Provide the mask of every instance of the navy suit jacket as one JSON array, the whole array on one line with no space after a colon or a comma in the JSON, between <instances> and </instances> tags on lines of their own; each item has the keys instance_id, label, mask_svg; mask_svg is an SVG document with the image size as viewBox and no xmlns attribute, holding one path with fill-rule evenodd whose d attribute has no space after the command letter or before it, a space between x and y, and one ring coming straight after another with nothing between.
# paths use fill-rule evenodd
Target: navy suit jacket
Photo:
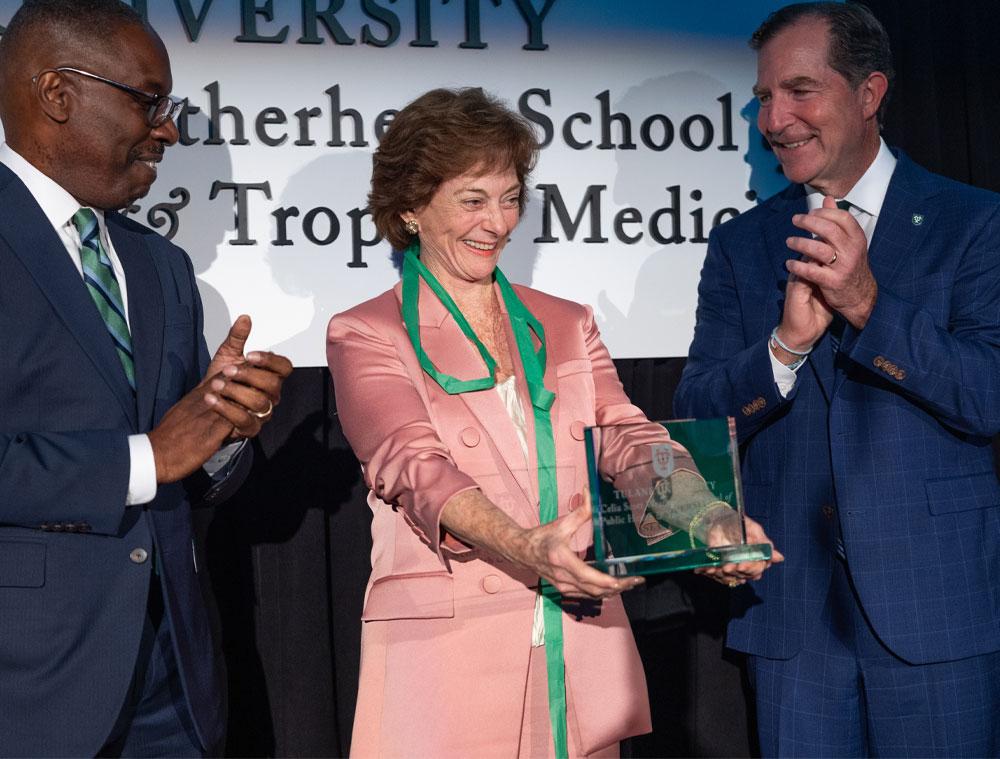
<instances>
[{"instance_id":1,"label":"navy suit jacket","mask_svg":"<svg viewBox=\"0 0 1000 759\"><path fill-rule=\"evenodd\" d=\"M734 416L737 421L747 513L760 522L787 560L765 573L744 613L730 624L728 645L753 654L785 659L798 653L811 620L806 618L806 601L824 600L829 586L838 513L847 559L863 608L882 641L901 658L914 664L950 660L1000 649L1000 494L989 438L1000 430L1000 196L933 175L900 153L868 252L878 288L877 304L861 332L847 325L838 342L828 332L814 348L788 398L782 398L774 383L767 342L782 314L789 236L805 234L791 225L791 215L808 211L803 186L794 186L712 232L700 284L695 336L674 404L677 416Z\"/></svg>"},{"instance_id":2,"label":"navy suit jacket","mask_svg":"<svg viewBox=\"0 0 1000 759\"><path fill-rule=\"evenodd\" d=\"M200 381L209 359L202 333L201 306L190 261L182 251L148 229L112 213L107 214L108 229L126 276L137 385L134 398L102 319L59 238L22 182L0 163L0 564L0 755L95 755L109 735L122 707L136 663L151 574L157 564L184 687L202 741L207 748L220 741L223 719L212 642L195 571L190 512L192 482L160 485L155 500L145 506L125 507L129 470L128 434L148 432L178 399ZM151 558L138 564L129 555L141 547Z\"/></svg>"}]
</instances>

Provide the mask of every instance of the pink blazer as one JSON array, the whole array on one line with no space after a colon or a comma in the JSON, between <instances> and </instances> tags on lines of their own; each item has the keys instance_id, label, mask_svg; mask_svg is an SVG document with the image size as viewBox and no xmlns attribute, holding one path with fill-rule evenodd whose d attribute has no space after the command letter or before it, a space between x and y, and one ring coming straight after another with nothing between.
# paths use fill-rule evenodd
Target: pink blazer
<instances>
[{"instance_id":1,"label":"pink blazer","mask_svg":"<svg viewBox=\"0 0 1000 759\"><path fill-rule=\"evenodd\" d=\"M444 503L457 492L477 487L523 527L539 524L532 412L527 408L529 460L525 460L512 423L495 389L450 396L422 371L402 323L400 285L331 319L327 348L342 428L363 466L373 517L372 572L366 593L359 695L351 749L354 756L446 756L471 751L478 755L512 756L518 743L529 654L537 577L479 549L471 549L441 529L440 516ZM644 415L627 399L589 308L516 285L518 295L545 327L548 358L544 385L557 393L552 410L561 514L583 493L587 477L582 433L586 425L645 421ZM580 619L563 615L568 697L577 715L583 752L589 753L651 728L645 679L621 600L605 601L599 615ZM421 281L420 326L424 349L441 371L465 380L485 374L481 358L425 284ZM519 361L515 360L521 402L529 397ZM592 536L581 530L577 547L584 549Z\"/></svg>"}]
</instances>

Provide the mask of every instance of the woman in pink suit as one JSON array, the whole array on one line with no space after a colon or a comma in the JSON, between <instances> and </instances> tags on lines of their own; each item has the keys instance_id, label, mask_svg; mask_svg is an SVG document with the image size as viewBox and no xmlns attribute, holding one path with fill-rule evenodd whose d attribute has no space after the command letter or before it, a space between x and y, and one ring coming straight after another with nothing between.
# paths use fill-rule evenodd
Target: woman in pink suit
<instances>
[{"instance_id":1,"label":"woman in pink suit","mask_svg":"<svg viewBox=\"0 0 1000 759\"><path fill-rule=\"evenodd\" d=\"M626 397L589 308L506 282L496 264L525 203L527 176L537 156L537 143L528 123L479 90L433 90L408 105L396 117L375 154L370 206L379 232L405 254L401 284L330 320L327 353L343 429L363 466L373 517L372 571L364 605L360 687L352 741L352 756L407 757L617 756L620 739L650 730L646 682L619 595L642 580L613 578L587 565L580 557L590 540L589 508L576 509L587 484L582 432L586 425L647 421ZM736 583L759 575L763 566L738 565L716 578ZM610 477L627 462L604 461Z\"/></svg>"}]
</instances>

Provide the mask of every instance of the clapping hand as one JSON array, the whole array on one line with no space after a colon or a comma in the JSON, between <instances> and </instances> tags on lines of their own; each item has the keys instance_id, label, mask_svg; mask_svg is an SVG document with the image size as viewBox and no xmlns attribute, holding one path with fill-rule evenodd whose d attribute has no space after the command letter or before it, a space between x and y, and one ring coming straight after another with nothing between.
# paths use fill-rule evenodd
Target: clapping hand
<instances>
[{"instance_id":1,"label":"clapping hand","mask_svg":"<svg viewBox=\"0 0 1000 759\"><path fill-rule=\"evenodd\" d=\"M203 380L169 409L160 422L148 435L153 451L158 483L174 482L188 476L204 464L225 442L257 435L279 401L282 384L293 368L287 358L268 352L252 352L244 357L243 351L251 329L250 317L242 314L234 323L215 355Z\"/></svg>"}]
</instances>

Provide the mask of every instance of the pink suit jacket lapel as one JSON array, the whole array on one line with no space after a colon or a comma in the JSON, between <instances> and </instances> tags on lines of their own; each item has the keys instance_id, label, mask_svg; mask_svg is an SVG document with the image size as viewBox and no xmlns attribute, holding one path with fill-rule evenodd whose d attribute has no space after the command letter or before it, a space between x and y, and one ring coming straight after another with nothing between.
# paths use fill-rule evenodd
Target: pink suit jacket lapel
<instances>
[{"instance_id":1,"label":"pink suit jacket lapel","mask_svg":"<svg viewBox=\"0 0 1000 759\"><path fill-rule=\"evenodd\" d=\"M530 509L536 523L538 518L537 467L534 440L534 420L522 367L516 349L512 347L518 393L525 408L529 457L526 464L514 426L495 387L458 395L468 410L478 421L489 439L497 466L507 469L522 491L524 508ZM486 375L486 367L476 347L462 332L459 326L433 292L421 280L419 303L419 318L421 339L424 351L439 371L463 380L476 379ZM506 328L509 345L515 346L509 323ZM427 376L428 389L432 394L436 386L434 380ZM395 288L397 300L401 302L401 284Z\"/></svg>"}]
</instances>

